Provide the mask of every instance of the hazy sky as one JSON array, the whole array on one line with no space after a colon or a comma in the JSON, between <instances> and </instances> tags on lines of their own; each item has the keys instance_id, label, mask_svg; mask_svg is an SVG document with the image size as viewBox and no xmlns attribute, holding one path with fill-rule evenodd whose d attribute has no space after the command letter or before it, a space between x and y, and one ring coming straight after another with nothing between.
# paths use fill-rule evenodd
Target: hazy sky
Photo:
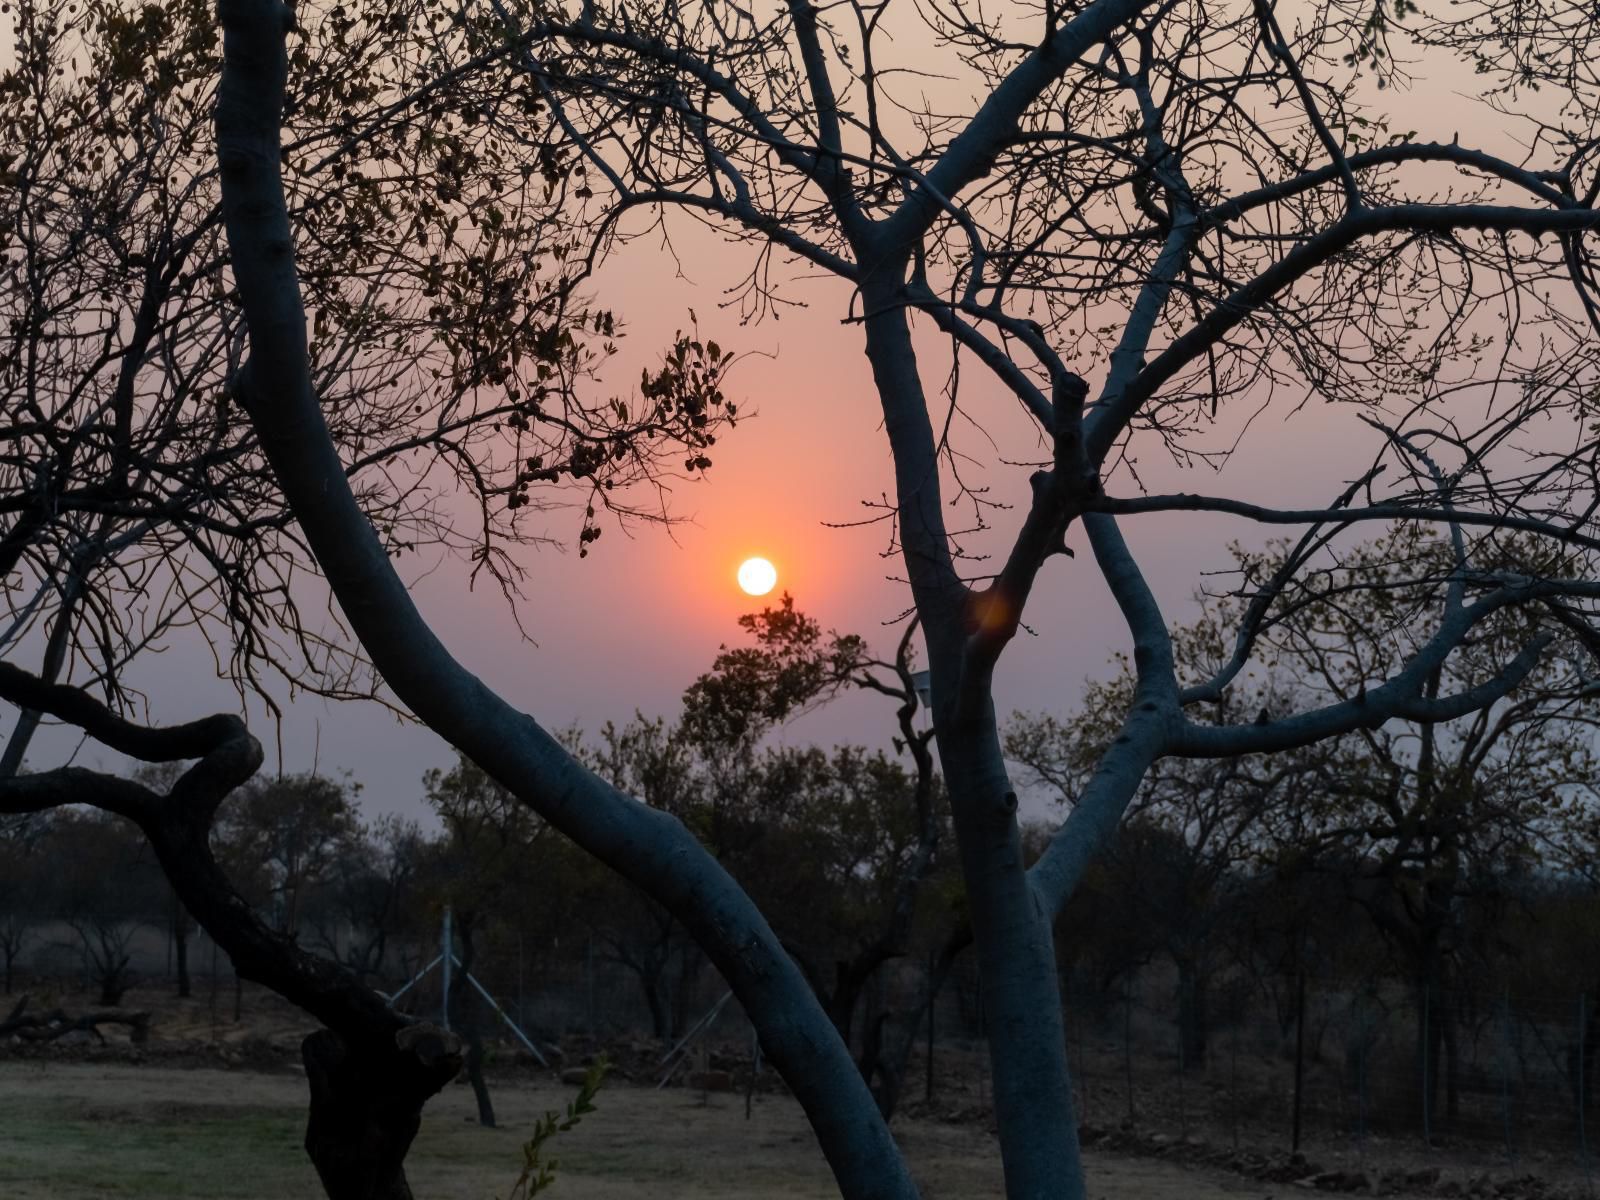
<instances>
[{"instance_id":1,"label":"hazy sky","mask_svg":"<svg viewBox=\"0 0 1600 1200\"><path fill-rule=\"evenodd\" d=\"M675 530L640 527L631 539L611 525L586 559L549 549L525 552L527 597L516 614L535 641L523 642L505 601L493 587L469 590L460 563L409 563L422 609L463 662L550 728L625 719L636 709L670 716L685 685L708 666L720 643L737 640L736 616L756 606L735 586L734 569L747 555L762 554L778 565L780 585L825 626L863 634L887 654L898 632L886 628L910 603L882 527L826 528L870 515L862 503L892 490L892 473L858 327L840 324L850 296L834 281L797 284L789 294L807 305L748 328L718 303L749 266L752 249L686 226L674 239L683 277L661 245L638 242L597 280L596 292L627 324L627 340L613 378L624 389L697 310L701 333L748 355L725 387L748 417L716 446L708 479L674 485ZM1260 418L1219 478L1209 467L1180 473L1154 445L1141 450L1140 475L1150 489L1224 491L1251 500L1320 505L1371 460L1374 435L1351 415L1311 404L1290 416L1298 396L1286 396ZM290 770L347 768L364 784L367 809L419 812L422 771L448 761L449 749L433 735L373 705L301 700L291 705L280 730L256 711L251 724L268 749L268 764ZM1087 553L1048 563L1025 617L1038 636L1019 635L997 671L999 708L1068 710L1087 675L1101 673L1111 653L1126 647L1126 633ZM1260 544L1263 531L1227 517L1172 515L1128 519L1127 534L1171 620L1187 619L1203 572L1227 567L1229 540ZM968 362L964 400L999 443L998 454L969 433L964 444L987 464L968 479L992 487L991 499L1018 504L1026 497L1028 469L998 462L1041 457L1014 405ZM158 720L177 721L238 705L230 686L215 679L210 657L191 645L142 662L131 678L149 693ZM798 740L887 742L893 710L882 697L849 697L796 723L782 736ZM1437 86L1390 97L1407 125L1446 140L1462 122L1461 97ZM925 384L936 393L948 362L945 342L926 332ZM991 513L996 532L971 544L998 552L1022 516L1014 509ZM37 743L29 764L51 766L72 742L57 731ZM549 532L571 541L579 529L575 512L549 513ZM1241 414L1226 414L1214 442L1230 442ZM1079 369L1097 379L1104 364L1084 362ZM87 761L116 761L88 747Z\"/></svg>"},{"instance_id":2,"label":"hazy sky","mask_svg":"<svg viewBox=\"0 0 1600 1200\"><path fill-rule=\"evenodd\" d=\"M535 642L521 641L508 604L492 585L470 590L460 563L411 564L415 595L447 644L473 670L549 728L624 720L635 710L670 716L684 687L708 666L720 643L738 641L737 615L761 606L738 591L734 569L749 554L768 556L799 606L829 627L862 633L887 655L899 630L888 627L909 605L898 558L888 558L885 527L827 528L870 515L862 503L892 488L891 467L857 327L840 325L847 293L831 285L796 289L811 305L759 326L740 329L736 314L716 311L715 296L746 249L722 247L699 233L677 240L689 280L614 270L599 281L607 302L627 317L630 357L665 347L695 306L703 333L750 355L737 367L726 389L751 416L718 443L707 479L675 484L676 529L640 526L630 538L611 525L586 559L551 549L525 551L526 597L516 613ZM1021 634L1002 661L995 693L1001 709L1070 709L1087 674L1101 673L1112 651L1125 648L1125 631L1080 536L1068 535L1081 557L1050 560L1025 618L1039 636ZM363 784L366 809L420 812L420 773L448 761L450 750L433 734L374 705L301 699L289 707L280 731L259 712L251 720L274 768L280 746L285 770L348 768ZM1219 480L1211 470L1179 472L1153 450L1139 464L1151 488L1227 489L1248 498L1320 503L1370 455L1370 431L1312 407L1289 419L1274 411L1261 420ZM1261 536L1238 520L1177 514L1129 519L1127 534L1173 620L1185 619L1203 571L1226 567L1228 540ZM142 662L134 675L160 719L174 721L237 705L232 692L190 646ZM798 721L781 735L792 740L888 742L894 723L893 706L881 696L846 697ZM1012 402L972 372L967 403L992 426L1008 459L1038 456ZM994 499L1019 504L1026 495L1027 468L993 465L971 480L992 485ZM1022 515L1016 508L991 514L995 532L970 544L998 549ZM549 531L571 541L578 526L575 512L549 513ZM930 340L929 374L936 387L945 362L943 344ZM58 757L62 741L51 737L29 757L37 765ZM642 252L633 257L660 268L666 257ZM636 357L617 376L637 378Z\"/></svg>"}]
</instances>

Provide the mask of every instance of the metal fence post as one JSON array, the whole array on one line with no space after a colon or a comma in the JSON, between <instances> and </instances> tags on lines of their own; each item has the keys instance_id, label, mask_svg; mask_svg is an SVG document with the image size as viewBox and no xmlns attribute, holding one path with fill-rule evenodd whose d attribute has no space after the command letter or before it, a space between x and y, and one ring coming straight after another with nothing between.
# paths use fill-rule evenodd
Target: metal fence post
<instances>
[{"instance_id":1,"label":"metal fence post","mask_svg":"<svg viewBox=\"0 0 1600 1200\"><path fill-rule=\"evenodd\" d=\"M1178 1050L1177 1061L1178 1072L1177 1083L1177 1094L1180 1122L1180 1135L1186 1139L1188 1135L1185 1085L1186 1063L1183 1022L1185 1017L1183 1002L1180 993L1179 1006L1179 1019L1177 1023Z\"/></svg>"},{"instance_id":2,"label":"metal fence post","mask_svg":"<svg viewBox=\"0 0 1600 1200\"><path fill-rule=\"evenodd\" d=\"M1074 1018L1078 1035L1079 1055L1079 1069L1081 1081L1082 1103L1082 1112L1080 1116L1080 1124L1088 1124L1090 1120L1091 1103L1090 1098L1090 1073L1088 1063L1085 1028L1086 1022L1080 1010Z\"/></svg>"},{"instance_id":3,"label":"metal fence post","mask_svg":"<svg viewBox=\"0 0 1600 1200\"><path fill-rule=\"evenodd\" d=\"M1501 1059L1501 1098L1503 1133L1506 1154L1508 1159L1514 1158L1512 1142L1509 1091L1509 1079L1511 1067L1511 1019L1509 999L1509 986L1502 992L1501 1037L1502 1048Z\"/></svg>"},{"instance_id":4,"label":"metal fence post","mask_svg":"<svg viewBox=\"0 0 1600 1200\"><path fill-rule=\"evenodd\" d=\"M1368 1036L1366 1010L1364 995L1358 993L1357 1008L1357 1111L1358 1153L1364 1159L1366 1128L1365 1053Z\"/></svg>"},{"instance_id":5,"label":"metal fence post","mask_svg":"<svg viewBox=\"0 0 1600 1200\"><path fill-rule=\"evenodd\" d=\"M1432 1146L1430 1117L1431 1083L1429 1068L1429 1045L1431 1037L1430 1017L1431 991L1431 984L1425 981L1423 989L1422 1016L1420 1036L1421 1090L1422 1114L1424 1141L1426 1146Z\"/></svg>"},{"instance_id":6,"label":"metal fence post","mask_svg":"<svg viewBox=\"0 0 1600 1200\"><path fill-rule=\"evenodd\" d=\"M935 954L930 949L928 961L927 987L928 991L927 1012L925 1083L925 1102L929 1103L933 1100L934 1082L935 1027L937 993L934 990Z\"/></svg>"},{"instance_id":7,"label":"metal fence post","mask_svg":"<svg viewBox=\"0 0 1600 1200\"><path fill-rule=\"evenodd\" d=\"M595 1036L597 1031L597 998L593 938L592 933L587 940L586 959L587 1021L589 1035ZM670 1025L674 1019L670 1007L668 1021Z\"/></svg>"},{"instance_id":8,"label":"metal fence post","mask_svg":"<svg viewBox=\"0 0 1600 1200\"><path fill-rule=\"evenodd\" d=\"M450 1031L449 996L451 987L453 954L452 915L450 905L444 906L442 934L442 961L443 967L441 997L441 1024L446 1031Z\"/></svg>"},{"instance_id":9,"label":"metal fence post","mask_svg":"<svg viewBox=\"0 0 1600 1200\"><path fill-rule=\"evenodd\" d=\"M1578 999L1577 1034L1576 1090L1580 1159L1585 1177L1585 1192L1590 1196L1593 1192L1590 1157L1587 1142L1586 1127L1587 1075L1587 1053L1586 1044L1587 1002L1586 993L1580 992Z\"/></svg>"},{"instance_id":10,"label":"metal fence post","mask_svg":"<svg viewBox=\"0 0 1600 1200\"><path fill-rule=\"evenodd\" d=\"M1239 1107L1237 1091L1238 1044L1238 1029L1239 1021L1236 1014L1231 1031L1230 1052L1229 1106L1233 1149L1237 1154L1239 1148Z\"/></svg>"},{"instance_id":11,"label":"metal fence post","mask_svg":"<svg viewBox=\"0 0 1600 1200\"><path fill-rule=\"evenodd\" d=\"M1123 986L1124 1014L1123 1030L1124 1036L1124 1063L1127 1104L1127 1117L1131 1122L1135 1116L1134 1082L1133 1063L1131 1048L1131 1015L1132 991L1130 982L1125 978Z\"/></svg>"},{"instance_id":12,"label":"metal fence post","mask_svg":"<svg viewBox=\"0 0 1600 1200\"><path fill-rule=\"evenodd\" d=\"M1291 1150L1297 1153L1300 1147L1302 1127L1302 1105L1304 1074L1305 994L1305 974L1303 969L1297 974L1296 997L1296 1037L1294 1071L1294 1087L1292 1111L1292 1127Z\"/></svg>"}]
</instances>

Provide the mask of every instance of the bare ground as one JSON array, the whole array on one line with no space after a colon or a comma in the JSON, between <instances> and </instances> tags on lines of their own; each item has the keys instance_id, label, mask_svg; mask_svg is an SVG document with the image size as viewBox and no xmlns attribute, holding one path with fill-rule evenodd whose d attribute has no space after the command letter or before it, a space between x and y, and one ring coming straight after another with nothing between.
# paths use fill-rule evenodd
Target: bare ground
<instances>
[{"instance_id":1,"label":"bare ground","mask_svg":"<svg viewBox=\"0 0 1600 1200\"><path fill-rule=\"evenodd\" d=\"M244 1200L313 1200L321 1194L300 1146L305 1099L303 1078L282 1074L103 1064L0 1061L0 1195L9 1200L87 1200L104 1197L157 1197ZM697 1092L618 1085L601 1092L598 1112L554 1144L560 1166L555 1194L601 1200L683 1197L817 1199L838 1195L798 1107L785 1096L757 1096L748 1122L742 1097L714 1093L704 1105ZM520 1143L538 1112L563 1106L574 1090L541 1081L496 1088L503 1128L487 1131L474 1124L470 1091L453 1087L432 1103L410 1160L412 1184L424 1200L485 1200L506 1194L521 1163ZM908 1119L894 1126L928 1200L1002 1196L996 1146L987 1131ZM1267 1196L1283 1188L1164 1162L1091 1155L1090 1194L1098 1200L1215 1200L1235 1196Z\"/></svg>"}]
</instances>

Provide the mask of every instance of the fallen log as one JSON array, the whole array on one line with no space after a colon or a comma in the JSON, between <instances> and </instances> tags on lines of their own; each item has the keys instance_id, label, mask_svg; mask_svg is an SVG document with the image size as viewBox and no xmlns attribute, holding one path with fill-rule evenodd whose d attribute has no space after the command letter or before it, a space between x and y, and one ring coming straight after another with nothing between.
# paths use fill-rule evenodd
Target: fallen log
<instances>
[{"instance_id":1,"label":"fallen log","mask_svg":"<svg viewBox=\"0 0 1600 1200\"><path fill-rule=\"evenodd\" d=\"M0 1025L0 1038L16 1037L33 1042L50 1042L74 1032L89 1032L104 1043L105 1039L99 1027L103 1025L117 1025L129 1028L132 1043L141 1044L148 1040L151 1012L116 1009L98 1010L72 1016L59 1008L43 1013L30 1014L26 1012L30 997L24 996Z\"/></svg>"}]
</instances>

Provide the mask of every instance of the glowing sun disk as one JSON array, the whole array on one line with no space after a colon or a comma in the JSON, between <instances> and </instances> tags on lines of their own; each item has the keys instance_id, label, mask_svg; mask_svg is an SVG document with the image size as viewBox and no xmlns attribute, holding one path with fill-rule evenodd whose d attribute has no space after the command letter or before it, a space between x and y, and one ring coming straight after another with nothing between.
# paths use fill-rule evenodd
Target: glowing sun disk
<instances>
[{"instance_id":1,"label":"glowing sun disk","mask_svg":"<svg viewBox=\"0 0 1600 1200\"><path fill-rule=\"evenodd\" d=\"M776 568L769 560L759 557L753 557L744 561L738 568L737 577L740 588L746 593L752 596L762 596L770 592L776 584L777 578Z\"/></svg>"}]
</instances>

